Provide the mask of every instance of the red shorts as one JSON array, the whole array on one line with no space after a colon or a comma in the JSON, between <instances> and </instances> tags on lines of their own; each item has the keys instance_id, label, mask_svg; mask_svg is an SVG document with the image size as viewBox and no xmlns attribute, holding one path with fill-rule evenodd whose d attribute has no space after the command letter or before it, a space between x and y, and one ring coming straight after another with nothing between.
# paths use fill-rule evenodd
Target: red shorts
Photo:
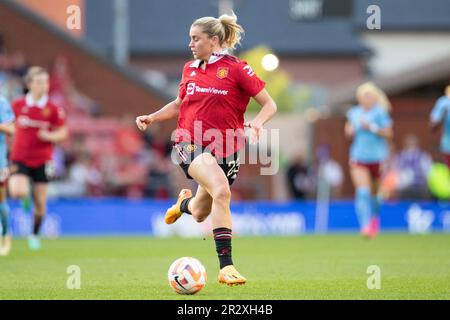
<instances>
[{"instance_id":1,"label":"red shorts","mask_svg":"<svg viewBox=\"0 0 450 320\"><path fill-rule=\"evenodd\" d=\"M443 154L444 156L444 161L449 168L450 168L450 154Z\"/></svg>"},{"instance_id":2,"label":"red shorts","mask_svg":"<svg viewBox=\"0 0 450 320\"><path fill-rule=\"evenodd\" d=\"M379 179L381 176L381 164L379 163L364 163L356 161L351 161L351 165L356 166L363 167L368 169L371 177L373 179Z\"/></svg>"}]
</instances>

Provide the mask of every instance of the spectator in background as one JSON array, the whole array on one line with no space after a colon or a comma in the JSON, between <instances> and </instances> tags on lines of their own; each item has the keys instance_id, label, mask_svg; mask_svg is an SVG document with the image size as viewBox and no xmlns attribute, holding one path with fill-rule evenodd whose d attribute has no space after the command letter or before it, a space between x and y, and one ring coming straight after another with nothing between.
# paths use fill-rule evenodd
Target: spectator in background
<instances>
[{"instance_id":1,"label":"spectator in background","mask_svg":"<svg viewBox=\"0 0 450 320\"><path fill-rule=\"evenodd\" d=\"M61 181L53 182L50 186L49 195L53 197L72 198L82 197L87 195L91 195L91 190L96 189L102 180L100 172L92 165L92 161L90 156L88 153L84 152L74 159L74 161L70 167L68 177Z\"/></svg>"},{"instance_id":2,"label":"spectator in background","mask_svg":"<svg viewBox=\"0 0 450 320\"><path fill-rule=\"evenodd\" d=\"M171 195L171 182L169 178L171 165L170 160L164 157L158 152L152 152L152 159L150 167L148 174L147 191L147 195L152 198L169 198Z\"/></svg>"},{"instance_id":3,"label":"spectator in background","mask_svg":"<svg viewBox=\"0 0 450 320\"><path fill-rule=\"evenodd\" d=\"M309 195L313 188L313 182L311 178L310 170L302 154L299 152L294 155L292 160L287 169L286 176L289 188L291 195L294 199L303 200Z\"/></svg>"},{"instance_id":4,"label":"spectator in background","mask_svg":"<svg viewBox=\"0 0 450 320\"><path fill-rule=\"evenodd\" d=\"M10 56L0 53L0 95L2 95L11 101L16 99L23 94L25 89L22 79L27 70L28 65L22 52L17 52Z\"/></svg>"},{"instance_id":5,"label":"spectator in background","mask_svg":"<svg viewBox=\"0 0 450 320\"><path fill-rule=\"evenodd\" d=\"M398 194L400 198L418 199L428 198L427 176L432 164L432 160L429 154L420 149L417 136L413 134L410 134L405 137L403 149L398 156L395 162L399 176Z\"/></svg>"},{"instance_id":6,"label":"spectator in background","mask_svg":"<svg viewBox=\"0 0 450 320\"><path fill-rule=\"evenodd\" d=\"M330 198L336 198L340 196L342 184L344 179L343 171L341 165L330 157L329 152L328 146L321 146L317 152L317 156L319 163L318 168L318 179L324 179L323 181L329 189L330 193Z\"/></svg>"},{"instance_id":7,"label":"spectator in background","mask_svg":"<svg viewBox=\"0 0 450 320\"><path fill-rule=\"evenodd\" d=\"M21 79L24 78L29 68L29 65L26 59L26 56L20 51L16 51L10 58L10 70L11 74Z\"/></svg>"}]
</instances>

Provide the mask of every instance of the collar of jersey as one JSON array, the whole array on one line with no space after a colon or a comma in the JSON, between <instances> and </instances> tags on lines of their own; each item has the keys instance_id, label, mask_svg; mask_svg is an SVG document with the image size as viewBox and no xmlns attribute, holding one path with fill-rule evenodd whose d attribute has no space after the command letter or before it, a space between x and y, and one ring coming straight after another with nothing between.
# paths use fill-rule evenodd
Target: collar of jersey
<instances>
[{"instance_id":1,"label":"collar of jersey","mask_svg":"<svg viewBox=\"0 0 450 320\"><path fill-rule=\"evenodd\" d=\"M212 53L208 61L208 64L212 64L218 61L226 55L229 54L227 49L225 49L219 52L212 52ZM199 68L200 64L202 60L198 59L197 58L190 66L190 67Z\"/></svg>"},{"instance_id":2,"label":"collar of jersey","mask_svg":"<svg viewBox=\"0 0 450 320\"><path fill-rule=\"evenodd\" d=\"M43 95L38 101L34 101L33 97L32 97L31 93L29 93L25 95L26 105L29 107L36 106L40 108L44 108L47 104L48 100L48 95Z\"/></svg>"}]
</instances>

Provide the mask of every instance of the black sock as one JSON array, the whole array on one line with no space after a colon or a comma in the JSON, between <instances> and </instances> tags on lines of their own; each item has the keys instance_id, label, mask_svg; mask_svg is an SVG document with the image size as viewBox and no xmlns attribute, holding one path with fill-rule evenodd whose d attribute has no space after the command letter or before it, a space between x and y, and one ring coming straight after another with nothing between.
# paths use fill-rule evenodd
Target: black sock
<instances>
[{"instance_id":1,"label":"black sock","mask_svg":"<svg viewBox=\"0 0 450 320\"><path fill-rule=\"evenodd\" d=\"M191 198L184 199L181 204L180 207L181 211L188 214L192 215L193 214L189 211L188 207L189 201L194 197L189 197Z\"/></svg>"},{"instance_id":2,"label":"black sock","mask_svg":"<svg viewBox=\"0 0 450 320\"><path fill-rule=\"evenodd\" d=\"M216 249L220 264L220 270L224 267L229 265L233 265L232 258L232 248L231 244L232 234L232 230L227 228L217 228L213 230L214 239L216 245Z\"/></svg>"},{"instance_id":3,"label":"black sock","mask_svg":"<svg viewBox=\"0 0 450 320\"><path fill-rule=\"evenodd\" d=\"M39 233L41 225L43 220L43 216L40 216L35 214L34 216L34 220L33 235L37 236Z\"/></svg>"}]
</instances>

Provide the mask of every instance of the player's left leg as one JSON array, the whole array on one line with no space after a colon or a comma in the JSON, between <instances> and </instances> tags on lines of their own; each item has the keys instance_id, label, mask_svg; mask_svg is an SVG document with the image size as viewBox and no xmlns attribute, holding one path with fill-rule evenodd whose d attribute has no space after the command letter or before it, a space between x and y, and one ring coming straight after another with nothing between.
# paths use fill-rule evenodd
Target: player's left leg
<instances>
[{"instance_id":1,"label":"player's left leg","mask_svg":"<svg viewBox=\"0 0 450 320\"><path fill-rule=\"evenodd\" d=\"M381 204L382 202L382 196L379 190L380 181L379 177L374 177L372 181L372 187L371 185L372 195L372 206L371 215L370 228L369 237L373 238L373 237L377 236L380 230L380 219L379 217Z\"/></svg>"},{"instance_id":2,"label":"player's left leg","mask_svg":"<svg viewBox=\"0 0 450 320\"><path fill-rule=\"evenodd\" d=\"M350 171L351 175L355 188L355 208L357 216L360 226L360 231L362 235L367 236L369 232L370 228L371 208L371 193L370 189L371 183L371 178L369 170L366 166L364 166L357 164L350 164Z\"/></svg>"},{"instance_id":3,"label":"player's left leg","mask_svg":"<svg viewBox=\"0 0 450 320\"><path fill-rule=\"evenodd\" d=\"M29 243L30 249L37 250L41 248L41 242L40 244L39 234L46 212L48 185L46 182L36 182L33 187L33 191L34 213L34 217L33 232Z\"/></svg>"}]
</instances>

